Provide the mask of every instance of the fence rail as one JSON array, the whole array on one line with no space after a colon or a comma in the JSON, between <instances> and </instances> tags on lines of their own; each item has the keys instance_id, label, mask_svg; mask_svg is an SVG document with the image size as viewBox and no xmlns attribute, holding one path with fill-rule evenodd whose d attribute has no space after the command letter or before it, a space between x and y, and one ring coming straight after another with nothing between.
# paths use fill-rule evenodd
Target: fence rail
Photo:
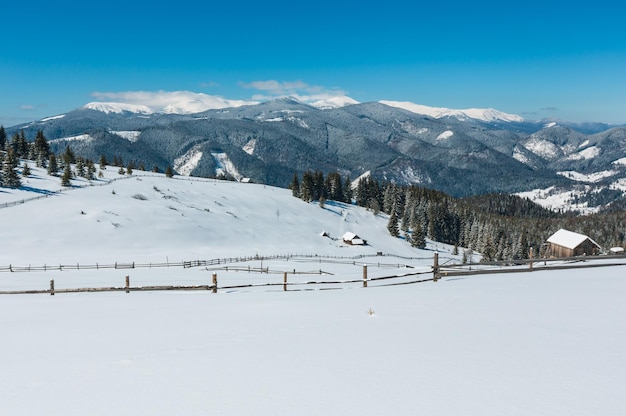
<instances>
[{"instance_id":1,"label":"fence rail","mask_svg":"<svg viewBox=\"0 0 626 416\"><path fill-rule=\"evenodd\" d=\"M8 271L63 270L97 269L101 268L130 269L142 267L205 267L207 271L212 271L213 278L211 285L168 285L130 286L130 279L127 274L124 286L69 288L54 289L54 280L50 280L50 288L35 290L8 290L0 291L0 295L19 294L44 294L94 292L116 292L123 291L127 293L139 291L190 290L211 291L216 294L218 290L232 290L245 288L282 287L283 291L312 290L316 286L319 290L342 289L358 283L368 288L368 283L379 283L375 286L385 286L406 285L431 281L435 282L446 277L502 273L521 273L538 271L619 266L626 266L626 256L578 257L542 259L531 259L515 261L513 265L509 262L498 262L463 264L446 264L440 268L438 253L434 252L432 269L377 277L367 277L368 263L362 263L363 275L361 279L344 279L299 281L288 281L288 275L333 275L333 273L322 271L279 271L261 267L257 268L251 267L228 266L229 263L256 260L319 258L315 255L281 255L245 257L222 259L186 261L178 263L157 263L153 264L121 263L102 265L62 265L53 267L33 268L8 267ZM269 274L283 274L283 282L261 282L232 285L218 285L217 270ZM355 258L342 258L350 263L356 264ZM208 269L212 265L223 265L223 267ZM337 257L327 257L332 261ZM368 256L355 256L360 259ZM6 268L0 268L0 271L7 271ZM381 263L369 263L375 266ZM424 278L431 273L432 277Z\"/></svg>"},{"instance_id":2,"label":"fence rail","mask_svg":"<svg viewBox=\"0 0 626 416\"><path fill-rule=\"evenodd\" d=\"M50 289L12 290L6 290L0 291L0 295L25 294L48 294L52 295L66 293L120 292L125 291L126 293L142 291L189 291L193 290L218 292L218 290L230 290L248 288L273 287L282 287L283 291L312 290L310 286L328 286L321 289L341 289L350 284L361 284L366 288L368 282L376 282L424 275L432 272L419 272L388 276L367 278L366 272L367 266L363 266L364 270L363 279L329 280L315 280L300 282L288 282L287 277L291 272L284 272L284 282L264 282L244 284L218 286L217 273L213 273L213 280L211 285L164 285L130 286L130 276L125 277L125 286L91 287L75 288L55 288L54 280L50 280ZM420 283L428 281L437 281L438 277L433 274L432 278L421 279L392 283L382 284L377 286L389 286L395 284L405 284Z\"/></svg>"},{"instance_id":3,"label":"fence rail","mask_svg":"<svg viewBox=\"0 0 626 416\"><path fill-rule=\"evenodd\" d=\"M324 256L305 254L284 254L280 255L234 257L203 260L191 260L176 262L162 262L152 263L124 262L85 264L68 264L32 266L18 266L14 265L0 266L0 272L39 272L71 270L89 270L155 268L178 268L208 267L247 262L280 260L302 262L311 262L358 265L365 264L372 266L393 268L406 267L414 267L410 265L398 263L365 262L360 260L375 257L391 257L406 260L430 260L430 258L420 257L408 258L388 254L345 256Z\"/></svg>"}]
</instances>

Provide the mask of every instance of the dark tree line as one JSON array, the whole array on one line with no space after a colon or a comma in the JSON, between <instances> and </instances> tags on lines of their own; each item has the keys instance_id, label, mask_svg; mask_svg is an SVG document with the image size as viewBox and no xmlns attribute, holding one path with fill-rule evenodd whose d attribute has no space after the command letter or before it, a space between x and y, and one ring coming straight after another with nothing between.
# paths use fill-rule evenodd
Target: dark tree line
<instances>
[{"instance_id":1,"label":"dark tree line","mask_svg":"<svg viewBox=\"0 0 626 416\"><path fill-rule=\"evenodd\" d=\"M422 248L426 247L426 238L466 249L466 254L480 252L484 261L527 259L531 254L535 257L543 255L544 243L551 234L562 228L588 235L603 247L624 246L626 237L626 218L623 210L613 210L587 216L557 213L544 208L527 199L507 194L493 194L461 199L451 197L439 191L417 186L402 186L388 182L381 182L371 177L361 178L353 190L348 177L343 181L338 173L330 173L326 177L320 172L305 172L301 181L296 173L290 186L293 195L307 201L331 199L343 202L353 202L376 213L383 212L389 215L388 230L391 235L404 238L414 247ZM342 192L336 193L340 182Z\"/></svg>"},{"instance_id":2,"label":"dark tree line","mask_svg":"<svg viewBox=\"0 0 626 416\"><path fill-rule=\"evenodd\" d=\"M76 155L70 146L66 147L63 153L56 154L50 150L50 146L42 131L37 131L34 141L28 141L23 130L17 132L8 140L4 127L0 125L0 187L13 188L19 188L22 184L20 177L28 177L31 173L30 167L25 160L20 172L19 163L20 159L33 161L37 167L46 168L49 175L60 177L62 186L71 186L71 179L81 177L90 180L96 179L96 166L93 160ZM143 162L130 161L126 166L120 156L114 156L112 165L119 168L118 173L131 175L134 169L145 170ZM109 163L103 154L99 159L100 177ZM166 177L172 177L174 173L170 165L165 170ZM152 172L160 172L159 166L154 166Z\"/></svg>"},{"instance_id":3,"label":"dark tree line","mask_svg":"<svg viewBox=\"0 0 626 416\"><path fill-rule=\"evenodd\" d=\"M307 170L303 175L301 181L296 172L288 188L292 190L293 196L298 197L307 202L331 200L341 202L349 202L352 198L352 190L349 176L343 181L340 175L335 172L330 173L326 176L320 171L312 172Z\"/></svg>"}]
</instances>

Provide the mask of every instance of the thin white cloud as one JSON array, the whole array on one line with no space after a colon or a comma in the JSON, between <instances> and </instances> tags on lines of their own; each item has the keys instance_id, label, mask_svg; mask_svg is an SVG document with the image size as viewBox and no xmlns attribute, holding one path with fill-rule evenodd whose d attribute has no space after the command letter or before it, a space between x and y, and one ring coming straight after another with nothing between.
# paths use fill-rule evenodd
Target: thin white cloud
<instances>
[{"instance_id":1,"label":"thin white cloud","mask_svg":"<svg viewBox=\"0 0 626 416\"><path fill-rule=\"evenodd\" d=\"M262 91L273 96L280 95L282 96L298 94L299 91L305 91L307 92L318 91L322 88L320 87L311 86L299 80L295 81L286 81L265 80L261 81L255 81L248 83L240 83L241 86L248 89L253 89Z\"/></svg>"},{"instance_id":2,"label":"thin white cloud","mask_svg":"<svg viewBox=\"0 0 626 416\"><path fill-rule=\"evenodd\" d=\"M252 96L252 100L264 101L278 98L291 97L303 102L321 106L337 106L337 103L356 103L356 101L347 96L345 91L335 88L327 88L322 86L312 85L306 83L300 80L292 81L260 80L247 83L240 82L239 85L244 88L256 90L260 92Z\"/></svg>"},{"instance_id":3,"label":"thin white cloud","mask_svg":"<svg viewBox=\"0 0 626 416\"><path fill-rule=\"evenodd\" d=\"M22 110L34 110L35 108L36 107L32 105L28 105L24 104L25 105L21 105L20 108Z\"/></svg>"},{"instance_id":4,"label":"thin white cloud","mask_svg":"<svg viewBox=\"0 0 626 416\"><path fill-rule=\"evenodd\" d=\"M195 113L205 111L211 109L216 109L239 106L259 103L254 101L234 100L225 99L221 97L187 91L124 91L122 92L95 92L91 94L95 99L102 101L107 101L126 104L149 107L152 111L170 113Z\"/></svg>"},{"instance_id":5,"label":"thin white cloud","mask_svg":"<svg viewBox=\"0 0 626 416\"><path fill-rule=\"evenodd\" d=\"M238 84L244 88L259 91L248 100L233 100L211 95L186 91L144 91L94 92L90 95L99 102L87 104L91 106L104 106L108 108L123 108L127 109L133 107L144 112L187 114L203 112L207 110L252 105L278 98L292 97L302 102L319 107L339 107L344 105L358 103L347 96L343 90L310 85L302 81L293 81L281 82L274 80L268 80Z\"/></svg>"}]
</instances>

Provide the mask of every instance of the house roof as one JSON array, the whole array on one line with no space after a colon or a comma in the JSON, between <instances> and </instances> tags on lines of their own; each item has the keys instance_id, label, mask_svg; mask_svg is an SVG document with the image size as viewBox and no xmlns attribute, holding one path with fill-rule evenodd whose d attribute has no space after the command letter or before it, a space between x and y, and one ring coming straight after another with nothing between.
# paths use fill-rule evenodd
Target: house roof
<instances>
[{"instance_id":1,"label":"house roof","mask_svg":"<svg viewBox=\"0 0 626 416\"><path fill-rule=\"evenodd\" d=\"M342 236L343 240L349 241L359 237L355 234L351 232L347 232Z\"/></svg>"},{"instance_id":2,"label":"house roof","mask_svg":"<svg viewBox=\"0 0 626 416\"><path fill-rule=\"evenodd\" d=\"M568 248L573 249L577 247L581 244L586 240L590 240L593 244L600 248L598 244L588 236L570 231L564 229L560 229L550 237L548 238L547 242Z\"/></svg>"}]
</instances>

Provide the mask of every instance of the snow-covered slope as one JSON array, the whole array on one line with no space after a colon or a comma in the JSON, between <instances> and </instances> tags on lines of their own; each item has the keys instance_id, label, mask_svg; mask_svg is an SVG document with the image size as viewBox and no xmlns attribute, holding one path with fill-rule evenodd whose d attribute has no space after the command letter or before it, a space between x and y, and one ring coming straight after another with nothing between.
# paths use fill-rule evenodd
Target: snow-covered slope
<instances>
[{"instance_id":1,"label":"snow-covered slope","mask_svg":"<svg viewBox=\"0 0 626 416\"><path fill-rule=\"evenodd\" d=\"M149 107L144 105L136 104L123 103L109 102L91 102L82 107L84 108L102 112L106 114L114 113L115 114L120 114L126 112L141 114L151 114L155 112Z\"/></svg>"},{"instance_id":2,"label":"snow-covered slope","mask_svg":"<svg viewBox=\"0 0 626 416\"><path fill-rule=\"evenodd\" d=\"M258 101L231 100L216 96L200 93L195 93L187 91L179 91L167 92L163 91L155 92L146 92L138 91L136 92L101 94L101 95L121 100L118 102L93 102L86 104L83 108L101 111L105 113L117 113L128 112L142 114L162 113L171 114L190 114L202 112L213 109L217 109L239 107L245 105L258 104Z\"/></svg>"},{"instance_id":3,"label":"snow-covered slope","mask_svg":"<svg viewBox=\"0 0 626 416\"><path fill-rule=\"evenodd\" d=\"M252 105L259 104L259 101L247 100L233 100L201 93L195 93L187 91L176 91L172 92L136 92L124 94L109 94L123 100L119 102L91 102L82 107L107 113L105 114L128 112L142 114L162 113L169 114L194 114L209 110L240 107L246 105ZM296 97L288 97L289 99L298 101L322 109L337 108L358 103L359 102L345 95L317 99L303 100Z\"/></svg>"},{"instance_id":4,"label":"snow-covered slope","mask_svg":"<svg viewBox=\"0 0 626 416\"><path fill-rule=\"evenodd\" d=\"M310 104L313 106L322 109L327 109L338 108L343 107L349 105L358 104L359 102L350 97L346 96L337 96L335 97L327 98L315 101Z\"/></svg>"},{"instance_id":5,"label":"snow-covered slope","mask_svg":"<svg viewBox=\"0 0 626 416\"><path fill-rule=\"evenodd\" d=\"M74 185L83 188L62 189L59 178L51 177L31 164L33 175L23 181L24 188L18 190L4 189L0 196L0 205L9 202L28 200L19 206L0 209L0 220L7 225L3 231L3 239L14 243L0 251L0 264L71 263L78 261L158 261L169 257L173 259L213 258L281 253L352 255L381 251L398 253L407 256L424 255L404 241L390 237L386 229L387 220L384 215L375 216L362 208L351 205L328 203L323 210L316 204L308 204L292 196L289 190L262 185L175 176L172 180L150 172L135 171L132 176L120 175L115 167L109 167L103 172L105 177L88 183L82 179L73 180ZM349 231L359 234L371 244L365 247L347 247L339 241L319 236L325 230L335 239ZM88 243L77 235L77 229L83 236L99 236ZM227 159L220 159L225 173L238 174L227 169ZM47 194L51 197L28 201ZM191 154L186 163L193 163ZM42 235L35 230L47 230Z\"/></svg>"},{"instance_id":6,"label":"snow-covered slope","mask_svg":"<svg viewBox=\"0 0 626 416\"><path fill-rule=\"evenodd\" d=\"M358 284L339 290L291 290L286 293L276 287L211 291L0 295L0 318L3 340L0 344L0 414L16 416L37 415L250 415L266 416L352 414L364 416L421 414L482 416L511 415L622 415L626 407L622 389L626 381L624 317L626 313L624 265L607 268L459 277L410 285L364 288ZM277 261L260 260L209 267L82 269L17 272L1 267L0 289L43 289L54 278L57 288L122 286L126 275L133 286L159 284L208 284L215 269L222 285L232 282L282 282L284 271L311 272L300 279L347 280L361 277L362 263L369 263L371 277L431 270L433 250L413 250L405 241L388 236L385 217L351 205L327 203L325 208L293 198L288 190L252 184L182 178L139 172L128 177L109 167L97 181L72 180L74 187L57 194L60 181L36 167L21 189L0 192L0 204L43 197L0 209L3 241L0 266L158 262L295 253L312 255ZM338 237L349 230L368 240L369 247L347 246ZM437 245L443 263L453 259L446 246ZM247 265L268 270L262 274L246 272ZM399 254L405 257L376 256L378 252ZM336 257L323 263L323 255Z\"/></svg>"},{"instance_id":7,"label":"snow-covered slope","mask_svg":"<svg viewBox=\"0 0 626 416\"><path fill-rule=\"evenodd\" d=\"M468 109L458 110L436 107L431 107L410 102L406 102L381 100L380 103L390 106L403 109L418 114L427 115L434 118L450 117L454 117L461 120L473 119L488 122L502 121L507 122L524 122L523 118L519 116L505 113L494 109Z\"/></svg>"},{"instance_id":8,"label":"snow-covered slope","mask_svg":"<svg viewBox=\"0 0 626 416\"><path fill-rule=\"evenodd\" d=\"M2 296L0 308L3 341L0 345L0 413L15 416L39 415L154 416L218 414L224 416L352 415L369 416L452 415L487 416L565 415L570 416L604 415L619 416L626 410L623 388L626 379L624 319L626 282L622 266L592 270L469 277L416 285L346 290L289 292L269 291L247 293L173 292Z\"/></svg>"}]
</instances>

